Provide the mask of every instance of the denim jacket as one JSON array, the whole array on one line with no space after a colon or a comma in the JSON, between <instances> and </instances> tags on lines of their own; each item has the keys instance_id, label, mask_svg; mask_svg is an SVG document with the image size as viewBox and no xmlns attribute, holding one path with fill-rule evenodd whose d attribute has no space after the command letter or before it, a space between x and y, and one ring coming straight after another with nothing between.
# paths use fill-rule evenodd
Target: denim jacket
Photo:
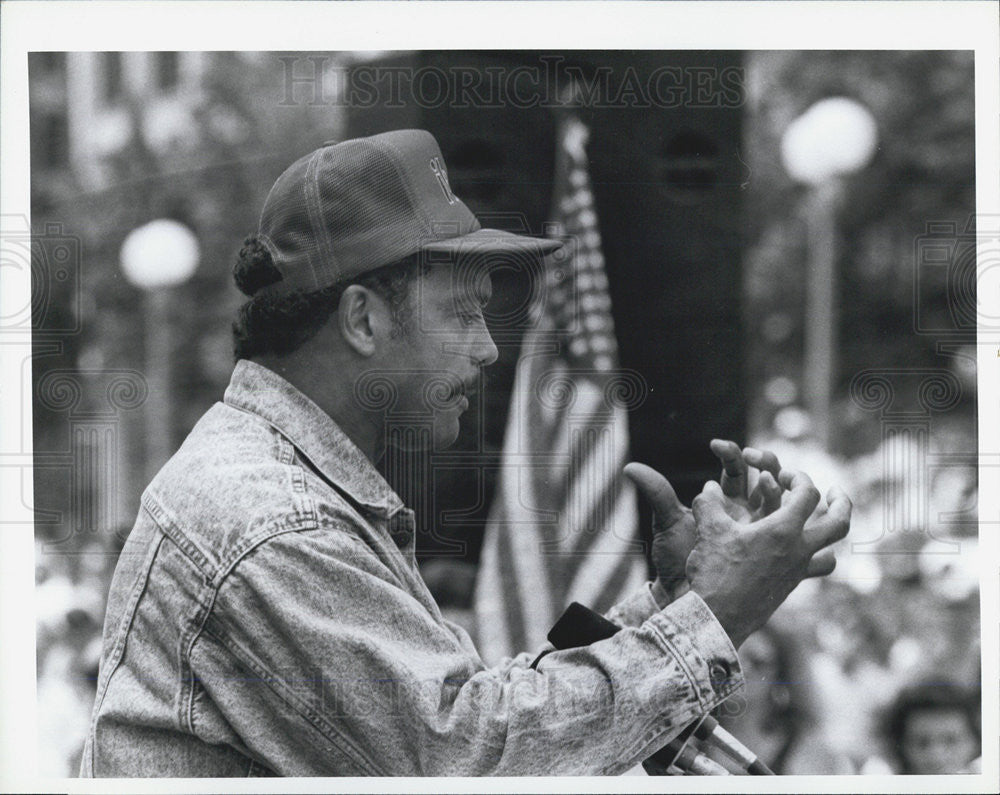
<instances>
[{"instance_id":1,"label":"denim jacket","mask_svg":"<svg viewBox=\"0 0 1000 795\"><path fill-rule=\"evenodd\" d=\"M144 492L140 512L117 565L109 597L95 707L81 765L82 776L413 775L540 775L621 773L663 745L695 717L712 709L743 683L738 658L724 631L698 596L688 592L661 611L647 586L608 613L626 629L586 648L552 652L533 671L529 652L487 668L464 629L444 619L416 568L414 517L366 458L319 407L274 372L248 361L239 361L222 402L212 407Z\"/></svg>"}]
</instances>

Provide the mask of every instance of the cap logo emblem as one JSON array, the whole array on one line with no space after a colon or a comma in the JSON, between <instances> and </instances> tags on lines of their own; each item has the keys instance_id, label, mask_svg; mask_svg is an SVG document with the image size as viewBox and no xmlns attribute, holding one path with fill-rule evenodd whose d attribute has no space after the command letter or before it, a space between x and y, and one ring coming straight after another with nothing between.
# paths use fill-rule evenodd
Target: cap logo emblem
<instances>
[{"instance_id":1,"label":"cap logo emblem","mask_svg":"<svg viewBox=\"0 0 1000 795\"><path fill-rule=\"evenodd\" d=\"M436 178L449 205L455 204L456 198L450 188L447 177L447 173L441 160L436 156L430 159L430 167Z\"/></svg>"}]
</instances>

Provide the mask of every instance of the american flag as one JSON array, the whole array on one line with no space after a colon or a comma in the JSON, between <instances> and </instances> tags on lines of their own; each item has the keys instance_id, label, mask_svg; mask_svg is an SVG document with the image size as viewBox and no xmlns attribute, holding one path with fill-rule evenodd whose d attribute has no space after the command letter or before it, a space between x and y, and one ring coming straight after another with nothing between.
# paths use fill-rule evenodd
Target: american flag
<instances>
[{"instance_id":1,"label":"american flag","mask_svg":"<svg viewBox=\"0 0 1000 795\"><path fill-rule=\"evenodd\" d=\"M586 158L587 126L572 114L561 122L558 134L554 233L566 239L567 245L548 259L533 326L524 337L514 385L497 491L486 529L475 598L479 651L489 663L539 646L563 609L573 600L603 612L640 586L648 576L638 532L634 486L620 474L628 453L628 427L625 407L642 394L642 380L619 368L607 281Z\"/></svg>"}]
</instances>

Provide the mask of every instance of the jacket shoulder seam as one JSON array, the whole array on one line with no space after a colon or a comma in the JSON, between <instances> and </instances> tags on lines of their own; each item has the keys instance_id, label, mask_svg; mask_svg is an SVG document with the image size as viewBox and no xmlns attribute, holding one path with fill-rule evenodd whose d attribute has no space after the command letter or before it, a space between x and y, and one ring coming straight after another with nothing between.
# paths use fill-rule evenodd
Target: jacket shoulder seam
<instances>
[{"instance_id":1,"label":"jacket shoulder seam","mask_svg":"<svg viewBox=\"0 0 1000 795\"><path fill-rule=\"evenodd\" d=\"M211 580L217 570L208 555L181 527L170 511L166 508L147 490L141 497L141 503L150 515L156 525L164 535L171 539L181 552L207 580Z\"/></svg>"}]
</instances>

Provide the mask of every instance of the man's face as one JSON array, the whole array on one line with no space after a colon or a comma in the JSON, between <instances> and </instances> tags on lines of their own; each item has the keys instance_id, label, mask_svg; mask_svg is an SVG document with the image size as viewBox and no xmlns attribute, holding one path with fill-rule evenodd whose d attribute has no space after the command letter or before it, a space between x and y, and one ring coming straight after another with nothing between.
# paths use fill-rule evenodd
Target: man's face
<instances>
[{"instance_id":1,"label":"man's face","mask_svg":"<svg viewBox=\"0 0 1000 795\"><path fill-rule=\"evenodd\" d=\"M459 433L459 419L480 390L482 368L496 361L498 353L486 325L483 310L491 295L492 287L488 273L467 274L444 265L437 265L411 282L407 300L410 311L405 330L389 343L378 365L394 385L396 399L387 412L387 440L404 449L425 448L442 449L454 443Z\"/></svg>"},{"instance_id":2,"label":"man's face","mask_svg":"<svg viewBox=\"0 0 1000 795\"><path fill-rule=\"evenodd\" d=\"M959 772L970 762L976 752L976 739L961 710L937 709L916 710L907 718L905 731L902 741L902 750L914 774L949 774Z\"/></svg>"}]
</instances>

